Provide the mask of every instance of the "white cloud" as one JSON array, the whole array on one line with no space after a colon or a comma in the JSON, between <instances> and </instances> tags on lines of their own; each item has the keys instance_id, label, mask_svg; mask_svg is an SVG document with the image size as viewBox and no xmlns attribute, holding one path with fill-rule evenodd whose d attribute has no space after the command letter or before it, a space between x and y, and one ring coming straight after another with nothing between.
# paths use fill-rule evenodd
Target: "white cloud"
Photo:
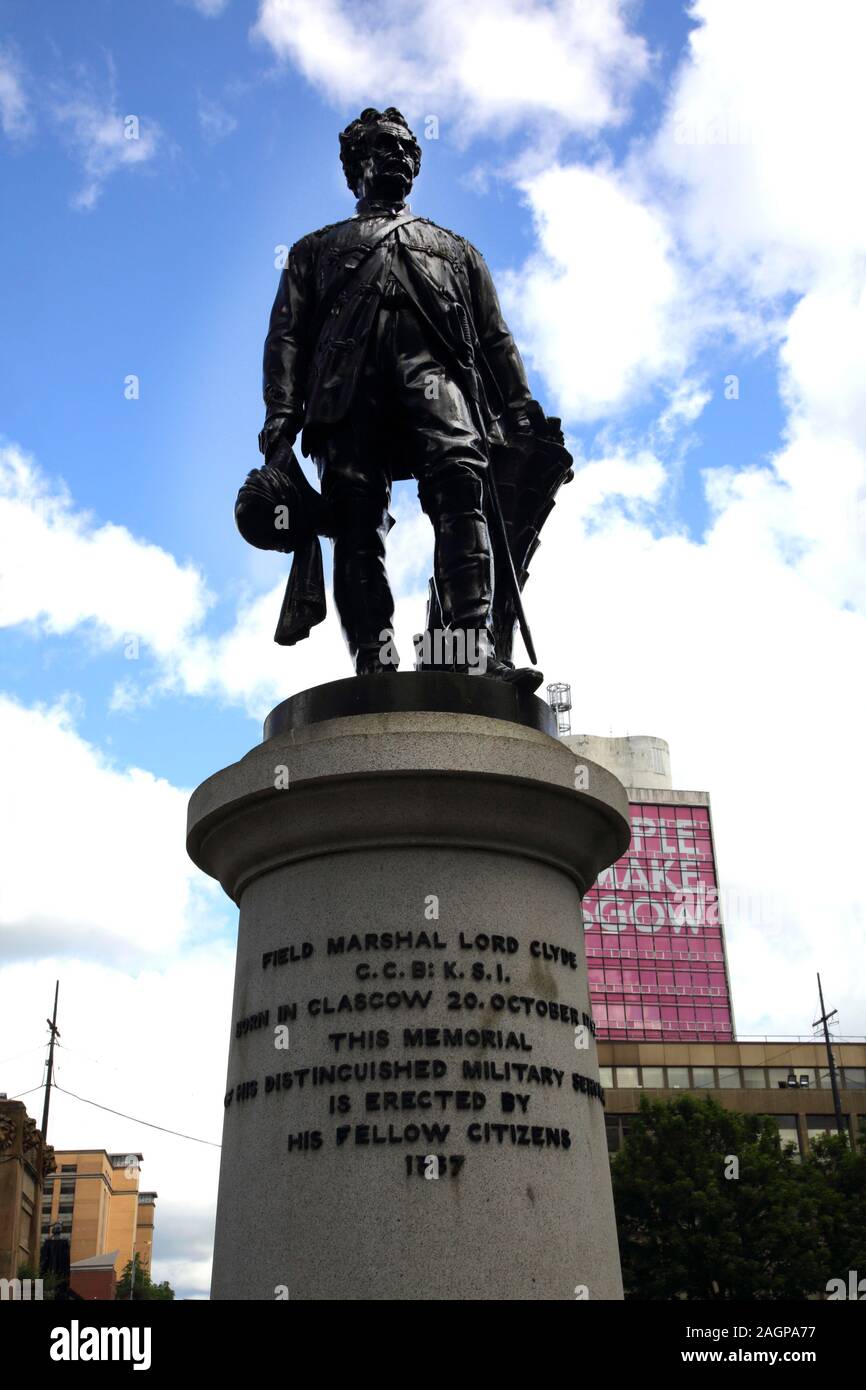
<instances>
[{"instance_id":1,"label":"white cloud","mask_svg":"<svg viewBox=\"0 0 866 1390\"><path fill-rule=\"evenodd\" d=\"M558 412L571 420L592 419L625 406L651 382L684 370L695 329L669 234L659 216L640 203L610 170L556 165L530 179L522 187L532 211L538 246L521 269L499 276L505 306L533 367L544 374Z\"/></svg>"},{"instance_id":2,"label":"white cloud","mask_svg":"<svg viewBox=\"0 0 866 1390\"><path fill-rule=\"evenodd\" d=\"M109 523L97 525L91 517L77 510L63 485L51 483L30 458L14 445L0 446L0 552L3 556L3 578L0 590L0 627L31 622L50 634L65 634L86 623L101 645L122 644L134 638L163 658L177 648L200 625L210 600L202 576L192 565L182 565L160 547L136 539L126 528Z\"/></svg>"},{"instance_id":3,"label":"white cloud","mask_svg":"<svg viewBox=\"0 0 866 1390\"><path fill-rule=\"evenodd\" d=\"M325 625L314 628L311 638L292 648L277 647L273 639L285 587L284 579L271 590L241 603L232 627L214 638L201 634L178 650L166 671L166 684L194 695L205 695L243 706L252 717L261 719L274 705L296 691L347 674L346 657L333 613Z\"/></svg>"},{"instance_id":4,"label":"white cloud","mask_svg":"<svg viewBox=\"0 0 866 1390\"><path fill-rule=\"evenodd\" d=\"M161 137L161 130L157 123L137 113L119 111L113 92L106 100L80 87L73 93L60 94L53 103L52 113L83 170L85 182L72 199L73 207L85 211L93 210L107 180L119 170L144 166L155 156Z\"/></svg>"},{"instance_id":5,"label":"white cloud","mask_svg":"<svg viewBox=\"0 0 866 1390\"><path fill-rule=\"evenodd\" d=\"M789 408L786 442L773 461L773 470L726 467L707 477L708 497L721 516L718 524L731 525L735 516L748 515L752 529L773 537L780 553L794 559L800 576L835 604L866 612L866 411L858 378L866 323L866 280L857 292L837 294L818 289L801 299L792 314L780 356L782 389Z\"/></svg>"},{"instance_id":6,"label":"white cloud","mask_svg":"<svg viewBox=\"0 0 866 1390\"><path fill-rule=\"evenodd\" d=\"M685 377L676 383L670 392L668 401L656 423L655 429L659 438L668 442L672 440L684 426L689 426L695 422L712 398L712 393L699 381Z\"/></svg>"},{"instance_id":7,"label":"white cloud","mask_svg":"<svg viewBox=\"0 0 866 1390\"><path fill-rule=\"evenodd\" d=\"M692 12L700 23L690 36L688 55L675 81L667 118L652 146L655 167L676 182L679 226L692 250L716 271L745 276L761 295L807 288L817 273L834 267L840 257L866 249L866 188L858 171L862 163L862 132L866 124L866 88L862 76L862 55L866 38L866 10L859 0L838 0L822 7L819 23L812 0L696 0Z\"/></svg>"},{"instance_id":8,"label":"white cloud","mask_svg":"<svg viewBox=\"0 0 866 1390\"><path fill-rule=\"evenodd\" d=\"M332 602L325 622L304 642L288 650L272 642L291 561L285 558L283 576L270 590L241 598L232 624L222 633L208 633L203 625L212 600L201 573L193 565L181 565L167 552L112 523L99 524L78 509L62 483L49 481L31 458L13 444L0 448L0 549L5 561L0 593L0 627L32 625L35 631L57 636L84 636L101 650L115 648L119 656L129 657L111 695L111 709L126 712L165 694L179 691L240 706L257 720L294 691L349 674L348 658ZM399 519L393 535L391 571L397 593L408 583L424 592L432 550L432 533L428 519L404 496L394 510ZM398 636L406 670L412 665L412 635L423 628L425 596L422 591L400 605Z\"/></svg>"},{"instance_id":9,"label":"white cloud","mask_svg":"<svg viewBox=\"0 0 866 1390\"><path fill-rule=\"evenodd\" d=\"M666 483L666 471L662 462L648 451L641 451L633 459L620 450L615 454L594 459L576 467L574 479L560 495L560 500L575 515L592 522L597 522L599 507L614 502L619 508L635 503L656 503Z\"/></svg>"},{"instance_id":10,"label":"white cloud","mask_svg":"<svg viewBox=\"0 0 866 1390\"><path fill-rule=\"evenodd\" d=\"M24 75L22 67L14 54L9 49L0 49L0 126L6 136L12 139L19 138L29 133L32 127L32 119L29 100L25 88Z\"/></svg>"},{"instance_id":11,"label":"white cloud","mask_svg":"<svg viewBox=\"0 0 866 1390\"><path fill-rule=\"evenodd\" d=\"M30 708L0 695L0 758L4 771L4 795L0 822L5 868L0 903L0 925L5 959L30 958L53 953L130 963L171 957L190 936L203 928L205 909L215 896L184 855L187 793L137 767L118 768L77 733L69 706L61 702L50 708Z\"/></svg>"},{"instance_id":12,"label":"white cloud","mask_svg":"<svg viewBox=\"0 0 866 1390\"><path fill-rule=\"evenodd\" d=\"M203 137L207 143L214 144L228 137L237 127L237 119L228 110L215 100L207 98L200 94L197 111L199 124Z\"/></svg>"},{"instance_id":13,"label":"white cloud","mask_svg":"<svg viewBox=\"0 0 866 1390\"><path fill-rule=\"evenodd\" d=\"M229 0L187 0L197 12L206 18L216 18L222 15L228 6Z\"/></svg>"},{"instance_id":14,"label":"white cloud","mask_svg":"<svg viewBox=\"0 0 866 1390\"><path fill-rule=\"evenodd\" d=\"M666 211L689 254L700 257L693 283L712 297L722 283L732 308L758 307L779 346L780 390L788 415L784 444L768 469L741 458L707 479L709 497L724 527L749 526L750 541L763 534L811 585L837 605L866 609L863 557L866 540L866 408L862 386L862 345L866 328L866 192L857 173L866 108L859 56L866 30L863 6L843 0L825 9L819 26L809 3L769 1L758 8L738 0L697 0L693 13L700 22L675 82L667 115L643 165L648 179L660 172L677 180L666 196ZM800 296L786 322L773 318L773 297Z\"/></svg>"},{"instance_id":15,"label":"white cloud","mask_svg":"<svg viewBox=\"0 0 866 1390\"><path fill-rule=\"evenodd\" d=\"M478 0L470 7L457 0L443 0L435 6L407 6L399 0L381 0L372 23L368 7L327 0L311 5L304 0L261 0L256 31L280 58L292 60L304 76L336 103L361 102L378 91L384 104L396 104L408 114L438 114L441 123L467 131L488 128L505 131L524 127L528 121L554 121L564 128L590 131L621 120L624 99L649 67L645 42L626 27L630 7L619 0L548 0Z\"/></svg>"}]
</instances>

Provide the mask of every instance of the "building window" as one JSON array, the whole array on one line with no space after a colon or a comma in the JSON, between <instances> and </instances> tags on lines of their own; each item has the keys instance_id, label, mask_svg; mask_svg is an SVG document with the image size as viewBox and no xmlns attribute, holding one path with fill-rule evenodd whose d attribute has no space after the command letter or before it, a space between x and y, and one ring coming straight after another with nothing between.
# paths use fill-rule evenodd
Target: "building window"
<instances>
[{"instance_id":1,"label":"building window","mask_svg":"<svg viewBox=\"0 0 866 1390\"><path fill-rule=\"evenodd\" d=\"M836 1133L836 1122L834 1113L824 1115L807 1115L806 1119L808 1140L811 1146L812 1141L822 1135ZM842 1116L846 1130L848 1126L848 1116Z\"/></svg>"},{"instance_id":2,"label":"building window","mask_svg":"<svg viewBox=\"0 0 866 1390\"><path fill-rule=\"evenodd\" d=\"M782 1148L790 1148L794 1150L799 1161L800 1154L799 1134L797 1124L797 1117L793 1115L774 1115L764 1115L760 1118L771 1120L777 1127Z\"/></svg>"},{"instance_id":3,"label":"building window","mask_svg":"<svg viewBox=\"0 0 866 1390\"><path fill-rule=\"evenodd\" d=\"M599 1076L601 1085L608 1089L612 1089L614 1084L613 1077L613 1067L599 1067Z\"/></svg>"},{"instance_id":4,"label":"building window","mask_svg":"<svg viewBox=\"0 0 866 1390\"><path fill-rule=\"evenodd\" d=\"M643 1087L650 1088L663 1089L665 1085L664 1067L643 1067L641 1070Z\"/></svg>"},{"instance_id":5,"label":"building window","mask_svg":"<svg viewBox=\"0 0 866 1390\"><path fill-rule=\"evenodd\" d=\"M770 1067L768 1071L769 1085L770 1089L787 1088L788 1084L788 1079L792 1072L791 1067L777 1068Z\"/></svg>"},{"instance_id":6,"label":"building window","mask_svg":"<svg viewBox=\"0 0 866 1390\"><path fill-rule=\"evenodd\" d=\"M866 1089L866 1068L860 1068L844 1067L843 1072L844 1081L843 1084L845 1089L854 1090L862 1090Z\"/></svg>"},{"instance_id":7,"label":"building window","mask_svg":"<svg viewBox=\"0 0 866 1390\"><path fill-rule=\"evenodd\" d=\"M742 1084L740 1074L740 1069L737 1067L720 1067L718 1070L718 1083L720 1088L725 1089L740 1089Z\"/></svg>"},{"instance_id":8,"label":"building window","mask_svg":"<svg viewBox=\"0 0 866 1390\"><path fill-rule=\"evenodd\" d=\"M796 1116L790 1115L788 1116L773 1116L779 1130L780 1142L783 1149L789 1148L795 1151L799 1158L800 1152L799 1136Z\"/></svg>"},{"instance_id":9,"label":"building window","mask_svg":"<svg viewBox=\"0 0 866 1390\"><path fill-rule=\"evenodd\" d=\"M618 1152L627 1138L635 1121L635 1117L631 1115L617 1115L605 1114L605 1124L608 1149L610 1154Z\"/></svg>"},{"instance_id":10,"label":"building window","mask_svg":"<svg viewBox=\"0 0 866 1390\"><path fill-rule=\"evenodd\" d=\"M688 1089L690 1084L689 1079L689 1071L688 1067L668 1067L667 1071L668 1087L672 1089Z\"/></svg>"},{"instance_id":11,"label":"building window","mask_svg":"<svg viewBox=\"0 0 866 1390\"><path fill-rule=\"evenodd\" d=\"M715 1088L715 1072L713 1067L693 1067L693 1086L698 1089L709 1088Z\"/></svg>"},{"instance_id":12,"label":"building window","mask_svg":"<svg viewBox=\"0 0 866 1390\"><path fill-rule=\"evenodd\" d=\"M787 1068L769 1068L770 1088L787 1088L791 1089L800 1088L814 1088L816 1077L815 1069L797 1065L793 1065Z\"/></svg>"},{"instance_id":13,"label":"building window","mask_svg":"<svg viewBox=\"0 0 866 1390\"><path fill-rule=\"evenodd\" d=\"M747 1089L766 1089L767 1085L765 1071L763 1067L743 1067L743 1075L744 1087Z\"/></svg>"},{"instance_id":14,"label":"building window","mask_svg":"<svg viewBox=\"0 0 866 1390\"><path fill-rule=\"evenodd\" d=\"M77 1172L77 1164L63 1164L60 1169L61 1173L73 1173L73 1174Z\"/></svg>"},{"instance_id":15,"label":"building window","mask_svg":"<svg viewBox=\"0 0 866 1390\"><path fill-rule=\"evenodd\" d=\"M616 1086L619 1088L640 1088L640 1082L637 1067L616 1067Z\"/></svg>"}]
</instances>

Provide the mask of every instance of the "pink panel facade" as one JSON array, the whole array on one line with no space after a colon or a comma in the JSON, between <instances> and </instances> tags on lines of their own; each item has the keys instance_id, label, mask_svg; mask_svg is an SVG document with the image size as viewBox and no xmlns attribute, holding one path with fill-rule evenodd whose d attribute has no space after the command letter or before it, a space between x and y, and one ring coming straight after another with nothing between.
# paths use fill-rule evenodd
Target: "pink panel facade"
<instances>
[{"instance_id":1,"label":"pink panel facade","mask_svg":"<svg viewBox=\"0 0 866 1390\"><path fill-rule=\"evenodd\" d=\"M665 1041L727 1041L734 1035L725 960L718 889L708 807L631 803L632 844L627 854L602 875L583 903L592 1009L600 1038Z\"/></svg>"}]
</instances>

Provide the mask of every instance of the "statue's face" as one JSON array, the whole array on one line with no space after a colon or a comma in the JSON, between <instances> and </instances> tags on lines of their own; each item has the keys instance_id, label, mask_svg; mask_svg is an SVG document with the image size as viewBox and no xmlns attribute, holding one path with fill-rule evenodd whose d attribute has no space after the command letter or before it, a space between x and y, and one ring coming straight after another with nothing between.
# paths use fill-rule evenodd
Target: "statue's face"
<instances>
[{"instance_id":1,"label":"statue's face","mask_svg":"<svg viewBox=\"0 0 866 1390\"><path fill-rule=\"evenodd\" d=\"M414 176L414 158L415 146L412 136L402 127L383 122L376 125L367 137L367 152L362 167L359 196L393 201L406 199L412 187Z\"/></svg>"}]
</instances>

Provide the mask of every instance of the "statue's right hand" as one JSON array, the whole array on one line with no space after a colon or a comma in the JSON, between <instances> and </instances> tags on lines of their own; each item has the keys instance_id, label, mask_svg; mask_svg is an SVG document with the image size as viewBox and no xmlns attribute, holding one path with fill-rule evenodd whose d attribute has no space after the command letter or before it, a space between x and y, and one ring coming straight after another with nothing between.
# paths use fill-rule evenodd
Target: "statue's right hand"
<instances>
[{"instance_id":1,"label":"statue's right hand","mask_svg":"<svg viewBox=\"0 0 866 1390\"><path fill-rule=\"evenodd\" d=\"M287 447L292 447L301 427L301 422L295 416L287 414L268 417L258 437L258 446L261 453L266 458L276 443L278 439L286 443Z\"/></svg>"}]
</instances>

